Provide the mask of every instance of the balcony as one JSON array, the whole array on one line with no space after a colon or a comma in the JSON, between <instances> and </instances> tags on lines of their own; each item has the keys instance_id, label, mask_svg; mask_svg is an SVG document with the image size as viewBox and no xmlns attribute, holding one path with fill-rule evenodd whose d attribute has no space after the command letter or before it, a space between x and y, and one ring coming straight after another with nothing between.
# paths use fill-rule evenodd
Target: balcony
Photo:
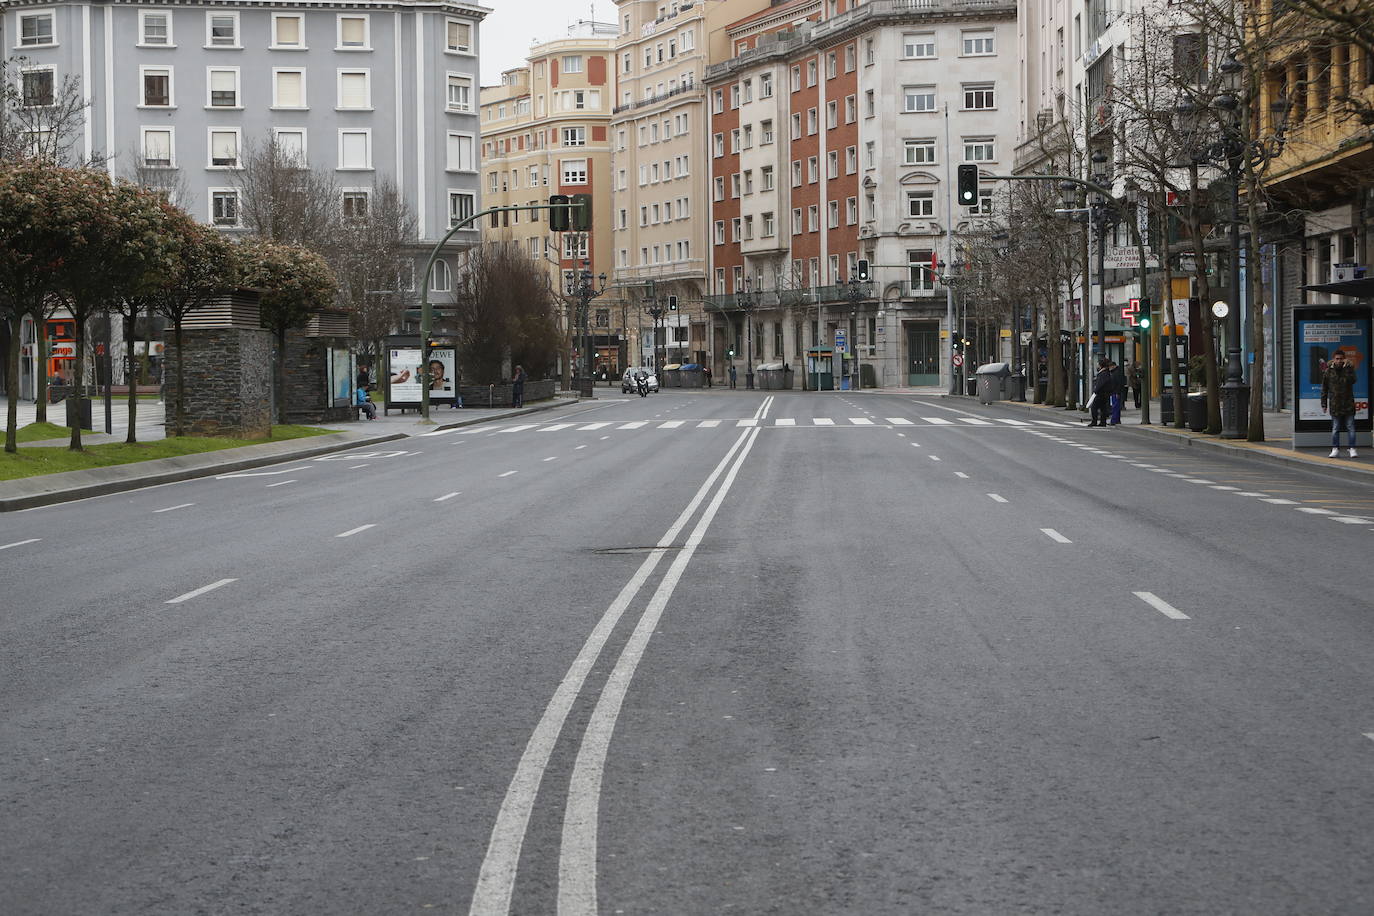
<instances>
[{"instance_id":1,"label":"balcony","mask_svg":"<svg viewBox=\"0 0 1374 916\"><path fill-rule=\"evenodd\" d=\"M938 14L947 15L956 13L1004 11L1013 16L1017 7L1014 0L871 0L869 2L819 23L811 30L811 40L815 41L833 36L846 31L858 24L883 19L908 19L914 16L924 17Z\"/></svg>"},{"instance_id":2,"label":"balcony","mask_svg":"<svg viewBox=\"0 0 1374 916\"><path fill-rule=\"evenodd\" d=\"M689 80L679 87L633 102L613 107L613 115L636 110L651 106L673 97L685 95L690 93L700 95L704 93L704 87L693 80Z\"/></svg>"}]
</instances>

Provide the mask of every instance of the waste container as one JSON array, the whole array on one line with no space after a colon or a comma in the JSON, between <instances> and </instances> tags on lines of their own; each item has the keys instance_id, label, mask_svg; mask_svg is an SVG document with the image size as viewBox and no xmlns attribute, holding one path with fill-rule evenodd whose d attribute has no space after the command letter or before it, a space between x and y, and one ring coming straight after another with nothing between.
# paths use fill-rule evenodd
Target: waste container
<instances>
[{"instance_id":1,"label":"waste container","mask_svg":"<svg viewBox=\"0 0 1374 916\"><path fill-rule=\"evenodd\" d=\"M1171 392L1165 392L1160 399L1161 410L1160 423L1166 426L1173 425L1175 416L1174 407L1174 400Z\"/></svg>"},{"instance_id":2,"label":"waste container","mask_svg":"<svg viewBox=\"0 0 1374 916\"><path fill-rule=\"evenodd\" d=\"M1006 399L1006 391L1005 382L1011 375L1010 364L1003 362L985 363L975 370L976 390L980 403L986 404Z\"/></svg>"},{"instance_id":3,"label":"waste container","mask_svg":"<svg viewBox=\"0 0 1374 916\"><path fill-rule=\"evenodd\" d=\"M1197 432L1205 431L1207 425L1207 416L1208 410L1206 393L1199 392L1187 394L1186 420L1189 430Z\"/></svg>"},{"instance_id":4,"label":"waste container","mask_svg":"<svg viewBox=\"0 0 1374 916\"><path fill-rule=\"evenodd\" d=\"M704 375L701 364L682 364L678 370L680 386L686 388L701 388L705 386Z\"/></svg>"},{"instance_id":5,"label":"waste container","mask_svg":"<svg viewBox=\"0 0 1374 916\"><path fill-rule=\"evenodd\" d=\"M682 387L682 381L680 373L681 364L670 364L664 366L663 371L659 378L660 386L666 388L677 388Z\"/></svg>"},{"instance_id":6,"label":"waste container","mask_svg":"<svg viewBox=\"0 0 1374 916\"><path fill-rule=\"evenodd\" d=\"M576 387L580 397L590 398L594 397L594 378L590 377L580 378L576 380Z\"/></svg>"},{"instance_id":7,"label":"waste container","mask_svg":"<svg viewBox=\"0 0 1374 916\"><path fill-rule=\"evenodd\" d=\"M784 379L783 362L772 362L759 364L756 373L756 380L758 388L762 390L781 390L784 386Z\"/></svg>"},{"instance_id":8,"label":"waste container","mask_svg":"<svg viewBox=\"0 0 1374 916\"><path fill-rule=\"evenodd\" d=\"M1024 372L1018 372L1010 375L1004 382L1006 399L1021 402L1026 401L1026 389L1027 379Z\"/></svg>"},{"instance_id":9,"label":"waste container","mask_svg":"<svg viewBox=\"0 0 1374 916\"><path fill-rule=\"evenodd\" d=\"M976 396L978 393L978 381L976 377L971 377L966 379L965 386L967 396Z\"/></svg>"},{"instance_id":10,"label":"waste container","mask_svg":"<svg viewBox=\"0 0 1374 916\"><path fill-rule=\"evenodd\" d=\"M89 431L93 429L92 399L87 397L80 397L67 400L67 418L69 427L74 415L81 429Z\"/></svg>"}]
</instances>

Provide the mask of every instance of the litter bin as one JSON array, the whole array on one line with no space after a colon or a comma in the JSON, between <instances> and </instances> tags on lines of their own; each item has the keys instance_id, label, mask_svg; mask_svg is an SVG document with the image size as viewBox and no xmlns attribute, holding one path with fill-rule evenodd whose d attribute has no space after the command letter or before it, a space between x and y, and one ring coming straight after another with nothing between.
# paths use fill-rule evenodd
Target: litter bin
<instances>
[{"instance_id":1,"label":"litter bin","mask_svg":"<svg viewBox=\"0 0 1374 916\"><path fill-rule=\"evenodd\" d=\"M591 377L577 379L577 389L580 397L589 398L594 397L594 384L595 380Z\"/></svg>"},{"instance_id":2,"label":"litter bin","mask_svg":"<svg viewBox=\"0 0 1374 916\"><path fill-rule=\"evenodd\" d=\"M1018 372L1009 376L1005 381L1005 391L1007 400L1022 402L1026 401L1026 389L1027 379L1024 372Z\"/></svg>"},{"instance_id":3,"label":"litter bin","mask_svg":"<svg viewBox=\"0 0 1374 916\"><path fill-rule=\"evenodd\" d=\"M89 431L93 429L93 403L91 398L85 397L67 398L66 411L67 426L72 426L72 420L75 419L80 428Z\"/></svg>"},{"instance_id":4,"label":"litter bin","mask_svg":"<svg viewBox=\"0 0 1374 916\"><path fill-rule=\"evenodd\" d=\"M1200 432L1205 430L1207 426L1207 416L1208 410L1206 393L1200 392L1187 394L1186 419L1188 427L1191 431Z\"/></svg>"},{"instance_id":5,"label":"litter bin","mask_svg":"<svg viewBox=\"0 0 1374 916\"><path fill-rule=\"evenodd\" d=\"M994 362L982 365L975 370L976 393L981 403L986 404L1006 399L1006 381L1011 375L1010 364L1003 362Z\"/></svg>"},{"instance_id":6,"label":"litter bin","mask_svg":"<svg viewBox=\"0 0 1374 916\"><path fill-rule=\"evenodd\" d=\"M978 392L978 381L976 377L971 377L966 380L965 386L966 388L966 394L969 396L977 396Z\"/></svg>"}]
</instances>

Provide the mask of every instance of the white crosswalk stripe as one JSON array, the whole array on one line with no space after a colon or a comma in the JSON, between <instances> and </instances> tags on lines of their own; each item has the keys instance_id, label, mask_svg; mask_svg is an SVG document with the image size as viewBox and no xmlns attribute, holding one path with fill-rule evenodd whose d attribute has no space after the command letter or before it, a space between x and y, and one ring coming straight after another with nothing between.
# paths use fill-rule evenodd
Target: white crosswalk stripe
<instances>
[{"instance_id":1,"label":"white crosswalk stripe","mask_svg":"<svg viewBox=\"0 0 1374 916\"><path fill-rule=\"evenodd\" d=\"M570 423L559 423L544 427L539 430L541 432L547 432L556 431L572 427L576 424Z\"/></svg>"},{"instance_id":2,"label":"white crosswalk stripe","mask_svg":"<svg viewBox=\"0 0 1374 916\"><path fill-rule=\"evenodd\" d=\"M869 426L873 425L873 420L866 418L852 418L848 418L851 424L861 426Z\"/></svg>"},{"instance_id":3,"label":"white crosswalk stripe","mask_svg":"<svg viewBox=\"0 0 1374 916\"><path fill-rule=\"evenodd\" d=\"M757 426L757 420L752 418L738 419L735 427L752 427Z\"/></svg>"},{"instance_id":4,"label":"white crosswalk stripe","mask_svg":"<svg viewBox=\"0 0 1374 916\"><path fill-rule=\"evenodd\" d=\"M936 417L921 417L923 421L932 425L953 425L953 421L944 418Z\"/></svg>"},{"instance_id":5,"label":"white crosswalk stripe","mask_svg":"<svg viewBox=\"0 0 1374 916\"><path fill-rule=\"evenodd\" d=\"M978 426L989 426L994 425L989 421L977 418L970 418L960 417L959 420L966 424Z\"/></svg>"},{"instance_id":6,"label":"white crosswalk stripe","mask_svg":"<svg viewBox=\"0 0 1374 916\"><path fill-rule=\"evenodd\" d=\"M714 428L720 425L721 421L719 420L703 420L698 424L698 428Z\"/></svg>"},{"instance_id":7,"label":"white crosswalk stripe","mask_svg":"<svg viewBox=\"0 0 1374 916\"><path fill-rule=\"evenodd\" d=\"M775 425L779 427L791 427L796 425L795 419L785 418L779 418L775 420Z\"/></svg>"},{"instance_id":8,"label":"white crosswalk stripe","mask_svg":"<svg viewBox=\"0 0 1374 916\"><path fill-rule=\"evenodd\" d=\"M659 429L671 429L680 427L684 425L685 421L676 420L672 421L665 421L658 426Z\"/></svg>"},{"instance_id":9,"label":"white crosswalk stripe","mask_svg":"<svg viewBox=\"0 0 1374 916\"><path fill-rule=\"evenodd\" d=\"M561 422L544 425L535 423L506 426L478 426L457 430L434 431L423 435L438 435L442 433L460 435L515 433L533 430L540 432L620 430L634 430L649 427L665 430L685 428L712 429L732 425L737 428L768 427L780 428L853 427L876 429L913 427L917 426L999 428L999 424L1015 427L1027 427L1032 425L1021 421L998 418L987 419L961 416L952 419L943 417L923 417L912 419L895 417L881 418L859 417L793 417L721 419L604 421L586 423ZM1069 443L1080 448L1091 449L1091 446Z\"/></svg>"},{"instance_id":10,"label":"white crosswalk stripe","mask_svg":"<svg viewBox=\"0 0 1374 916\"><path fill-rule=\"evenodd\" d=\"M818 418L813 418L813 425L818 426L835 426L835 421L831 418L816 417Z\"/></svg>"},{"instance_id":11,"label":"white crosswalk stripe","mask_svg":"<svg viewBox=\"0 0 1374 916\"><path fill-rule=\"evenodd\" d=\"M594 431L613 425L611 422L596 422L580 426L578 431Z\"/></svg>"},{"instance_id":12,"label":"white crosswalk stripe","mask_svg":"<svg viewBox=\"0 0 1374 916\"><path fill-rule=\"evenodd\" d=\"M1011 426L1022 427L1032 425L1022 420L1000 418L996 418L998 422Z\"/></svg>"},{"instance_id":13,"label":"white crosswalk stripe","mask_svg":"<svg viewBox=\"0 0 1374 916\"><path fill-rule=\"evenodd\" d=\"M630 421L619 426L616 428L622 430L637 429L646 426L648 421Z\"/></svg>"},{"instance_id":14,"label":"white crosswalk stripe","mask_svg":"<svg viewBox=\"0 0 1374 916\"><path fill-rule=\"evenodd\" d=\"M904 418L896 418L891 417L885 418L888 423L897 426L905 426L914 425L911 420Z\"/></svg>"}]
</instances>

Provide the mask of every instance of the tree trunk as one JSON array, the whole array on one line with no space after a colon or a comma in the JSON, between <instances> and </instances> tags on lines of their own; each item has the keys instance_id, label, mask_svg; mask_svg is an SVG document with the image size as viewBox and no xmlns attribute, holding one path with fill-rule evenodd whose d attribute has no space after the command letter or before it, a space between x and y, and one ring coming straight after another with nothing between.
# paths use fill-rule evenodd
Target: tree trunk
<instances>
[{"instance_id":1,"label":"tree trunk","mask_svg":"<svg viewBox=\"0 0 1374 916\"><path fill-rule=\"evenodd\" d=\"M1258 176L1251 170L1248 174L1250 186L1247 193L1247 221L1249 225L1249 240L1247 246L1247 283L1249 287L1248 301L1252 318L1252 347L1254 359L1251 369L1251 384L1247 433L1247 441L1260 442L1265 440L1263 395L1266 355L1264 342L1262 310L1257 307L1260 301L1260 280L1259 259L1260 239L1259 186Z\"/></svg>"},{"instance_id":2,"label":"tree trunk","mask_svg":"<svg viewBox=\"0 0 1374 916\"><path fill-rule=\"evenodd\" d=\"M47 369L50 352L50 345L47 334L47 324L41 309L35 313L35 327L38 346L38 357L35 368L35 422L42 423L47 422L48 382Z\"/></svg>"},{"instance_id":3,"label":"tree trunk","mask_svg":"<svg viewBox=\"0 0 1374 916\"><path fill-rule=\"evenodd\" d=\"M1215 343L1214 321L1209 302L1211 298L1210 282L1207 275L1207 260L1202 232L1201 219L1196 209L1200 192L1198 169L1195 164L1190 170L1189 233L1195 260L1194 276L1196 280L1203 342L1208 421L1206 432L1215 435L1221 432L1221 413L1219 379Z\"/></svg>"},{"instance_id":4,"label":"tree trunk","mask_svg":"<svg viewBox=\"0 0 1374 916\"><path fill-rule=\"evenodd\" d=\"M81 382L84 376L84 348L86 336L84 309L73 306L74 344L73 370L66 403L66 415L70 431L69 451L83 451L80 408L81 392Z\"/></svg>"},{"instance_id":5,"label":"tree trunk","mask_svg":"<svg viewBox=\"0 0 1374 916\"><path fill-rule=\"evenodd\" d=\"M124 339L126 347L125 357L126 365L130 371L126 372L126 383L128 387L128 403L126 443L133 444L137 443L136 428L136 419L138 394L137 375L132 371L134 363L133 356L136 339L135 329L138 312L137 307L131 307L130 315L123 316L125 320ZM107 383L112 383L113 377L112 354L107 357L111 360L111 372Z\"/></svg>"},{"instance_id":6,"label":"tree trunk","mask_svg":"<svg viewBox=\"0 0 1374 916\"><path fill-rule=\"evenodd\" d=\"M182 321L179 317L174 320L174 337L177 357L175 422L175 435L179 437L185 435L185 389L184 368L185 358L183 342L183 332Z\"/></svg>"},{"instance_id":7,"label":"tree trunk","mask_svg":"<svg viewBox=\"0 0 1374 916\"><path fill-rule=\"evenodd\" d=\"M19 395L19 372L20 336L24 314L15 305L15 310L9 319L10 327L9 352L6 369L7 413L6 435L4 451L12 454L17 453L17 411Z\"/></svg>"},{"instance_id":8,"label":"tree trunk","mask_svg":"<svg viewBox=\"0 0 1374 916\"><path fill-rule=\"evenodd\" d=\"M1163 293L1166 309L1165 313L1171 338L1169 350L1169 370L1172 382L1171 391L1174 407L1174 427L1180 429L1185 427L1184 395L1179 369L1178 352L1178 342L1173 337L1173 331L1177 327L1172 283L1173 277L1169 257L1163 258L1164 274L1164 289Z\"/></svg>"}]
</instances>

